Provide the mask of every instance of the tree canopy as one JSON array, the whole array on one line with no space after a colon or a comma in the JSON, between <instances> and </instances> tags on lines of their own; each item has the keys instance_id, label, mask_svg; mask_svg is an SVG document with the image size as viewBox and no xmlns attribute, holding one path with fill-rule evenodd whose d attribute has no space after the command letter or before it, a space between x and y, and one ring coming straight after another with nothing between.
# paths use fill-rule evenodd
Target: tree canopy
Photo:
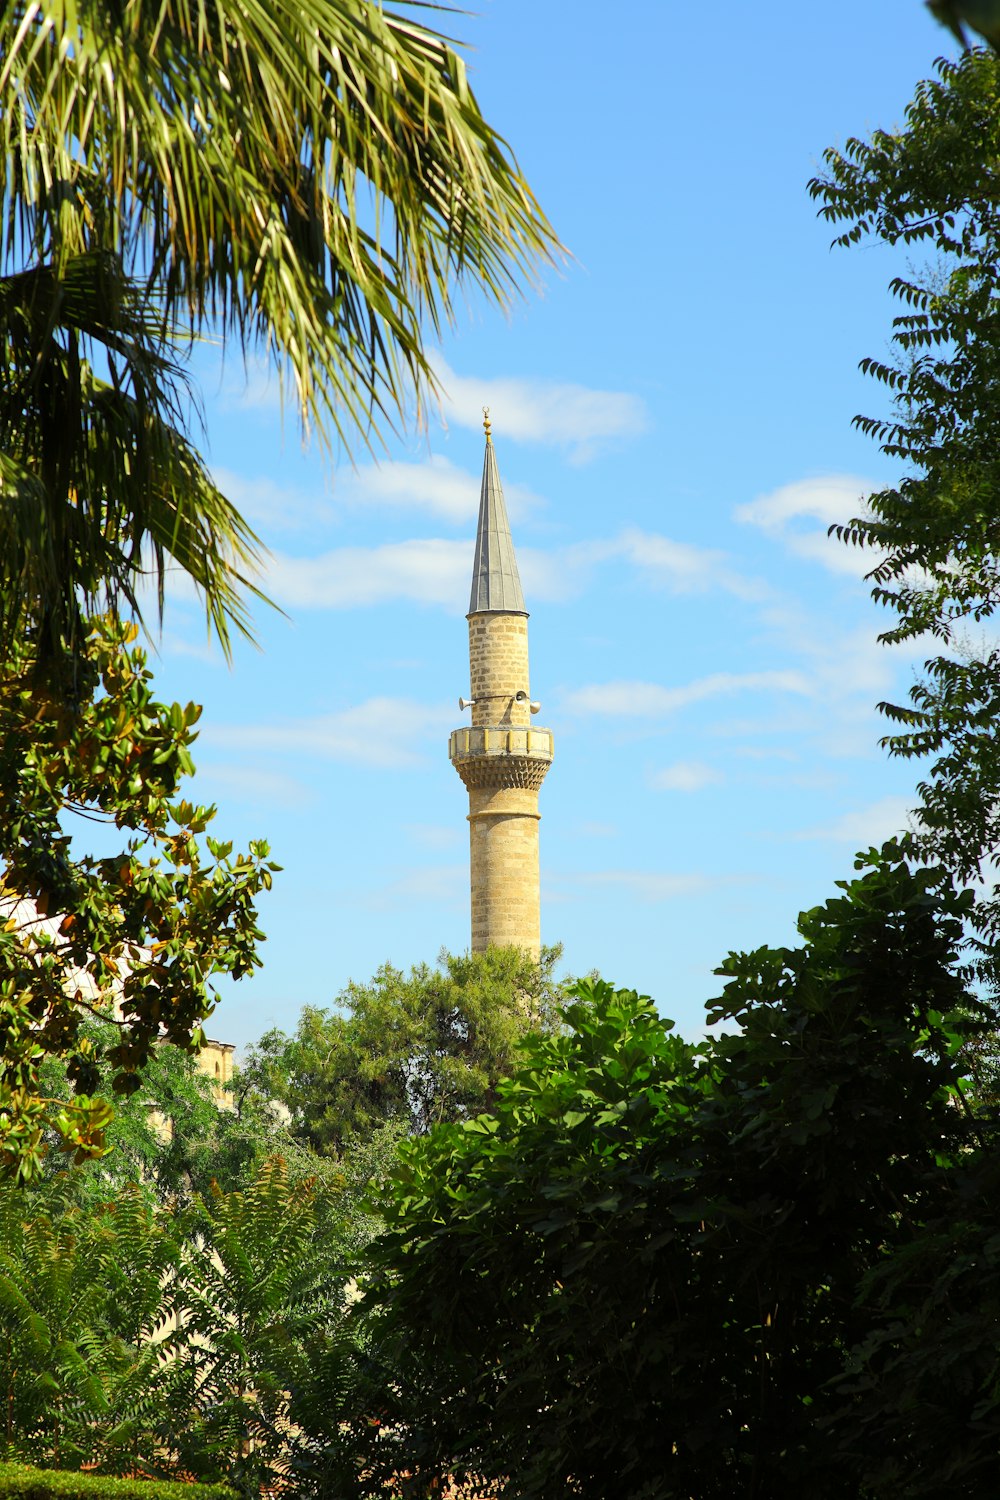
<instances>
[{"instance_id":1,"label":"tree canopy","mask_svg":"<svg viewBox=\"0 0 1000 1500\"><path fill-rule=\"evenodd\" d=\"M927 854L948 864L963 881L979 877L983 863L995 866L1000 848L1000 763L993 729L1000 704L1000 657L989 624L1000 602L1000 427L1000 226L995 181L1000 155L1000 57L981 49L938 64L938 78L921 83L899 132L878 131L825 154L826 173L810 184L825 219L844 226L835 243L848 246L866 242L931 251L930 262L896 276L890 285L902 308L893 325L893 357L862 360L862 367L887 389L893 413L855 419L902 469L899 482L868 497L868 512L839 530L845 542L872 550L873 596L896 616L881 638L889 643L928 636L932 653L906 704L879 705L897 727L883 741L894 756L934 758L919 788L918 842ZM979 907L980 922L991 939L1000 931L1000 905L995 900Z\"/></svg>"},{"instance_id":2,"label":"tree canopy","mask_svg":"<svg viewBox=\"0 0 1000 1500\"><path fill-rule=\"evenodd\" d=\"M337 996L335 1010L305 1007L293 1037L274 1029L248 1052L233 1089L238 1110L246 1099L275 1099L289 1110L291 1131L316 1151L333 1154L395 1120L419 1135L441 1121L457 1119L491 1107L498 1081L512 1066L517 1042L529 1029L557 1026L559 990L552 976L561 949L544 949L538 961L514 949L492 949L481 955L441 955L442 967L414 966L408 975L386 963L368 984L351 983Z\"/></svg>"},{"instance_id":3,"label":"tree canopy","mask_svg":"<svg viewBox=\"0 0 1000 1500\"><path fill-rule=\"evenodd\" d=\"M871 852L833 900L801 917L799 945L730 955L709 1020L725 1028L697 1043L684 1042L645 998L594 979L577 984L556 1025L520 1037L509 1078L495 1082L484 1114L465 1107L394 1152L408 1118L381 1126L330 1161L302 1149L297 1163L245 1161L240 1181L171 1197L118 1181L103 1201L80 1187L100 1164L0 1192L0 1391L6 1401L5 1452L55 1464L97 1460L104 1471L224 1475L249 1497L290 1473L300 1493L384 1496L388 1488L428 1499L454 1480L470 1495L646 1500L816 1496L824 1500L934 1500L943 1493L992 1500L1000 1422L999 1106L995 1092L970 1100L964 1050L981 1036L990 1016L964 985L958 951L972 902L940 868L913 868L898 845Z\"/></svg>"},{"instance_id":4,"label":"tree canopy","mask_svg":"<svg viewBox=\"0 0 1000 1500\"><path fill-rule=\"evenodd\" d=\"M182 779L193 771L190 748L199 711L194 705L162 705L153 698L144 653L134 645L136 629L108 617L93 624L71 682L55 693L34 675L31 651L18 652L0 671L0 917L0 1159L26 1178L40 1170L45 1131L54 1131L63 1146L81 1156L102 1151L111 1109L100 1088L125 1096L140 1089L140 1070L160 1041L190 1049L200 1045L203 1022L214 1007L213 974L245 975L258 964L255 898L273 878L266 842L252 842L244 854L208 833L215 809L193 805L181 796ZM47 1058L59 1058L75 1091L70 1100L45 1096L39 1070ZM97 854L82 848L96 833L105 848ZM97 1034L85 1024L91 1017L104 1023Z\"/></svg>"},{"instance_id":5,"label":"tree canopy","mask_svg":"<svg viewBox=\"0 0 1000 1500\"><path fill-rule=\"evenodd\" d=\"M731 956L721 969L727 988L708 1016L735 1029L694 1045L679 1040L646 999L600 982L577 985L564 1032L524 1041L518 1070L498 1087L494 1115L440 1127L403 1147L386 1208L388 1233L373 1249L381 1273L372 1296L383 1312L396 1376L412 1403L396 1463L417 1475L424 1494L448 1472L469 1479L470 1493L594 1497L871 1497L991 1493L998 1426L992 1280L966 1371L948 1318L945 1223L962 1218L961 1308L971 1320L973 1263L995 1232L994 1204L976 1196L973 1179L993 1172L997 1119L975 1121L966 1108L957 1049L982 1023L958 973L958 948L972 896L955 892L941 869L911 869L890 845L832 900L800 918L801 946ZM950 1372L946 1389L933 1389L934 1357ZM910 1442L921 1448L917 1478Z\"/></svg>"}]
</instances>

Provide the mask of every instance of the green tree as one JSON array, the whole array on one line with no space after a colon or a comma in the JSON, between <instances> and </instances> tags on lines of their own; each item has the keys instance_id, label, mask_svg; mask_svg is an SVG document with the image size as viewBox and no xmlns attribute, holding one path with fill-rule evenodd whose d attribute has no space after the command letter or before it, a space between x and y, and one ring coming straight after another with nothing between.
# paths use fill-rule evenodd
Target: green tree
<instances>
[{"instance_id":1,"label":"green tree","mask_svg":"<svg viewBox=\"0 0 1000 1500\"><path fill-rule=\"evenodd\" d=\"M545 948L537 962L519 949L492 949L481 955L441 955L442 969L419 964L407 975L385 964L368 985L350 983L337 998L337 1009L304 1008L294 1037L273 1030L249 1051L234 1087L238 1110L244 1097L277 1099L291 1112L291 1129L317 1152L336 1152L392 1121L403 1121L414 1133L423 1133L439 1121L459 1118L491 1107L498 1080L510 1069L517 1040L530 1028L550 1029L558 1023L559 988L552 977L561 949Z\"/></svg>"},{"instance_id":2,"label":"green tree","mask_svg":"<svg viewBox=\"0 0 1000 1500\"><path fill-rule=\"evenodd\" d=\"M304 423L353 447L434 387L423 336L451 317L456 287L472 283L502 304L559 246L506 145L480 113L461 58L447 39L411 18L365 0L219 0L4 2L0 12L0 472L5 499L0 534L0 643L7 645L30 619L44 646L56 650L96 602L137 606L136 585L150 567L162 582L168 560L188 570L204 591L210 617L225 645L228 619L245 628L239 592L255 559L252 534L210 480L187 430L183 362L193 339L206 332L276 360Z\"/></svg>"},{"instance_id":3,"label":"green tree","mask_svg":"<svg viewBox=\"0 0 1000 1500\"><path fill-rule=\"evenodd\" d=\"M945 1494L988 1500L996 1490L996 1456L1000 1439L1000 1235L997 1112L994 1108L988 1121L981 1122L981 1142L954 1167L947 1199L909 1244L901 1246L865 1278L860 1299L869 1325L866 1339L851 1352L840 1385L849 1401L832 1434L868 1476L871 1494L891 1500L929 1500Z\"/></svg>"},{"instance_id":4,"label":"green tree","mask_svg":"<svg viewBox=\"0 0 1000 1500\"><path fill-rule=\"evenodd\" d=\"M894 756L933 758L919 789L918 843L926 855L949 865L962 881L981 877L983 865L996 865L1000 845L1000 762L994 728L1000 704L1000 656L987 630L1000 598L1000 506L1000 225L995 180L1000 154L1000 56L979 49L938 65L939 77L920 84L902 130L849 140L843 149L825 152L826 173L809 184L826 220L843 226L836 243L929 249L930 263L895 277L890 285L902 308L894 321L892 357L863 360L862 367L885 387L893 400L892 414L855 419L903 469L898 483L868 497L868 513L838 531L847 543L872 550L873 596L896 616L881 638L890 643L927 636L932 653L906 704L880 704L896 728L883 742ZM1000 904L995 898L977 908L982 929L992 942L1000 932Z\"/></svg>"},{"instance_id":5,"label":"green tree","mask_svg":"<svg viewBox=\"0 0 1000 1500\"><path fill-rule=\"evenodd\" d=\"M193 771L190 750L199 709L155 702L144 653L131 645L137 630L108 618L94 624L76 668L74 702L38 682L29 650L9 660L0 677L0 862L0 1159L25 1179L40 1171L46 1130L79 1157L102 1153L112 1108L97 1090L109 1086L114 1095L127 1095L141 1088L140 1070L159 1044L197 1049L214 1002L211 981L215 974L245 975L258 963L255 897L272 882L267 845L256 841L244 855L207 833L215 809L194 806L179 795L182 778ZM47 1058L59 1058L75 1093L71 1102L44 1096L38 1071ZM93 855L78 850L97 822L113 852ZM103 1022L103 1041L84 1025L92 1016Z\"/></svg>"},{"instance_id":6,"label":"green tree","mask_svg":"<svg viewBox=\"0 0 1000 1500\"><path fill-rule=\"evenodd\" d=\"M154 1390L161 1362L157 1339L169 1317L178 1256L175 1240L159 1231L153 1209L137 1187L121 1189L113 1205L80 1205L62 1197L62 1183L36 1194L13 1190L9 1183L0 1187L0 1390L3 1406L0 1439L1 1455L73 1469L98 1459L113 1472L130 1471L142 1446L140 1437L159 1409Z\"/></svg>"},{"instance_id":7,"label":"green tree","mask_svg":"<svg viewBox=\"0 0 1000 1500\"><path fill-rule=\"evenodd\" d=\"M267 1156L285 1151L293 1144L264 1104L238 1118L231 1106L231 1099L201 1067L195 1055L172 1044L154 1046L137 1074L141 1086L133 1093L115 1097L114 1116L104 1131L105 1154L77 1164L73 1174L73 1202L98 1205L112 1199L119 1190L140 1185L152 1202L188 1200L193 1193L209 1191L214 1180L227 1191L241 1185ZM73 1089L62 1058L52 1057L39 1070L39 1092L46 1098L72 1103ZM107 1022L84 1021L80 1035L99 1056L119 1042L117 1030ZM66 1161L56 1149L43 1158L42 1177L47 1181L65 1172Z\"/></svg>"},{"instance_id":8,"label":"green tree","mask_svg":"<svg viewBox=\"0 0 1000 1500\"><path fill-rule=\"evenodd\" d=\"M224 1478L248 1498L291 1483L297 1496L353 1495L369 1448L373 1394L389 1382L368 1349L371 1342L349 1278L358 1265L345 1256L344 1226L350 1200L333 1174L302 1176L277 1158L262 1163L237 1192L195 1195L186 1206L154 1204L138 1185L121 1188L104 1204L75 1202L78 1174L26 1190L0 1184L0 1455L76 1470L83 1462L105 1473Z\"/></svg>"},{"instance_id":9,"label":"green tree","mask_svg":"<svg viewBox=\"0 0 1000 1500\"><path fill-rule=\"evenodd\" d=\"M76 1164L68 1175L64 1155L52 1149L43 1157L38 1185L45 1191L56 1181L66 1205L100 1208L120 1192L139 1187L150 1204L188 1205L194 1198L242 1190L252 1183L267 1160L278 1156L287 1163L290 1181L311 1180L324 1188L317 1202L336 1202L353 1263L360 1263L364 1247L377 1231L378 1221L367 1201L370 1185L383 1183L393 1162L397 1143L407 1133L403 1121L390 1121L342 1148L336 1158L318 1155L293 1131L285 1110L264 1094L240 1084L236 1095L230 1087L221 1092L193 1055L174 1045L155 1046L138 1072L139 1089L114 1100L114 1115L103 1132L106 1153ZM73 1089L62 1060L53 1056L40 1067L40 1093L55 1105L73 1102ZM118 1041L115 1028L92 1021L80 1030L97 1054ZM58 1145L58 1138L51 1131L42 1144Z\"/></svg>"},{"instance_id":10,"label":"green tree","mask_svg":"<svg viewBox=\"0 0 1000 1500\"><path fill-rule=\"evenodd\" d=\"M879 1456L852 1443L865 1402L853 1367L877 1329L889 1382L901 1344L867 1280L928 1247L957 1203L979 1129L963 1106L957 1049L979 1024L957 971L958 947L972 897L955 893L941 870L910 869L889 845L836 899L800 918L801 947L729 956L725 994L708 1016L738 1028L693 1047L675 1037L647 1000L601 983L576 986L564 1033L526 1039L520 1069L498 1088L494 1116L443 1126L404 1146L386 1209L388 1233L373 1249L381 1274L372 1296L384 1313L396 1384L411 1406L394 1417L371 1493L395 1471L413 1473L413 1495L430 1495L449 1472L488 1495L620 1497L819 1497L891 1500L931 1489L869 1485ZM938 1393L953 1419L938 1431L929 1379L919 1420L941 1466L961 1427L980 1459L995 1440L992 1407L980 1442L981 1404L993 1402L996 1351L960 1388ZM933 1327L913 1330L929 1342L950 1340L942 1292ZM891 1393L906 1410L900 1381Z\"/></svg>"},{"instance_id":11,"label":"green tree","mask_svg":"<svg viewBox=\"0 0 1000 1500\"><path fill-rule=\"evenodd\" d=\"M351 1268L339 1262L338 1236L330 1231L340 1187L332 1187L333 1203L322 1201L331 1188L316 1177L292 1181L283 1160L269 1160L242 1190L226 1194L217 1190L195 1201L187 1220L178 1276L178 1322L168 1341L171 1365L163 1374L162 1428L156 1439L169 1452L168 1468L210 1479L224 1479L253 1500L291 1478L299 1495L349 1493L354 1481L352 1422L362 1363L346 1288ZM156 1464L155 1448L146 1461Z\"/></svg>"}]
</instances>

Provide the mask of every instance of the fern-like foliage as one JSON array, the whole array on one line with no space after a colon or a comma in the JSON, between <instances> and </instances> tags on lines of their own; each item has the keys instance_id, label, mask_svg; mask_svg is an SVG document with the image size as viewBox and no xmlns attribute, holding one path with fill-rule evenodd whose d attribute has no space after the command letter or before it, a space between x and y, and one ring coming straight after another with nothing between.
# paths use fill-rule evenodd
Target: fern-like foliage
<instances>
[{"instance_id":1,"label":"fern-like foliage","mask_svg":"<svg viewBox=\"0 0 1000 1500\"><path fill-rule=\"evenodd\" d=\"M172 1419L161 1435L180 1467L204 1478L225 1477L250 1496L283 1483L294 1472L300 1485L338 1462L327 1449L343 1448L341 1425L349 1416L355 1348L344 1292L348 1272L331 1257L331 1246L321 1231L329 1218L320 1196L329 1190L316 1179L291 1180L284 1160L275 1157L263 1165L256 1179L239 1192L210 1194L196 1201L189 1214L179 1278L179 1318L169 1344L171 1358L163 1373Z\"/></svg>"},{"instance_id":2,"label":"fern-like foliage","mask_svg":"<svg viewBox=\"0 0 1000 1500\"><path fill-rule=\"evenodd\" d=\"M249 1498L291 1486L297 1496L353 1494L372 1438L372 1413L387 1382L373 1364L363 1316L347 1291L350 1269L342 1260L348 1236L338 1228L340 1187L329 1178L303 1178L274 1157L239 1191L198 1196L188 1206L158 1205L138 1187L123 1190L99 1211L68 1202L58 1181L33 1192L0 1188L0 1456L71 1469L94 1464L103 1473L224 1480Z\"/></svg>"},{"instance_id":3,"label":"fern-like foliage","mask_svg":"<svg viewBox=\"0 0 1000 1500\"><path fill-rule=\"evenodd\" d=\"M31 1212L23 1193L8 1187L0 1198L0 1382L6 1417L0 1450L4 1455L72 1468L99 1458L113 1472L127 1472L131 1465L130 1429L136 1422L158 1361L152 1335L165 1318L163 1265L151 1267L150 1258L172 1258L172 1250L153 1231L151 1212L137 1193L124 1195L117 1204L96 1215L52 1199L42 1211ZM144 1258L133 1251L140 1236L145 1240ZM145 1257L145 1274L137 1274Z\"/></svg>"},{"instance_id":4,"label":"fern-like foliage","mask_svg":"<svg viewBox=\"0 0 1000 1500\"><path fill-rule=\"evenodd\" d=\"M881 638L889 644L927 638L936 648L905 704L880 704L892 727L882 744L896 757L934 757L920 785L916 843L923 854L944 860L966 881L1000 862L1000 762L995 733L1000 695L1000 658L991 624L1000 600L1000 57L982 48L938 65L938 77L920 84L901 131L880 131L825 154L826 172L809 185L824 218L843 227L835 243L879 242L890 247L926 246L933 258L926 268L895 277L890 286L902 309L893 324L893 359L865 359L860 367L883 387L891 400L891 413L856 417L856 425L901 466L898 483L868 497L868 513L835 530L844 542L871 550L872 595L892 616ZM1000 935L1000 905L995 894L980 908L980 929L990 948Z\"/></svg>"}]
</instances>

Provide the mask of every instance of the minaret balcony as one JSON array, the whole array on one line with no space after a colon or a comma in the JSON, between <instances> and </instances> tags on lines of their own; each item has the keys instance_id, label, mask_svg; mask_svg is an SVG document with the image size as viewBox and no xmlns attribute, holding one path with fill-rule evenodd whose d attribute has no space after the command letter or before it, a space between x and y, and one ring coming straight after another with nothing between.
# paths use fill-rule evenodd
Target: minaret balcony
<instances>
[{"instance_id":1,"label":"minaret balcony","mask_svg":"<svg viewBox=\"0 0 1000 1500\"><path fill-rule=\"evenodd\" d=\"M449 757L467 788L512 787L534 790L539 788L552 761L554 751L552 731L544 727L497 725L459 728L451 732L449 743Z\"/></svg>"}]
</instances>

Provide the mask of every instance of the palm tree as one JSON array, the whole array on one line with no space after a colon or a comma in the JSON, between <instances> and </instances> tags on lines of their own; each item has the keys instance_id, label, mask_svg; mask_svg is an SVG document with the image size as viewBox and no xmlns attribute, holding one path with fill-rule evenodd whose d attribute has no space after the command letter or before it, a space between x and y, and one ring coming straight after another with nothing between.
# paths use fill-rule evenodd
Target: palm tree
<instances>
[{"instance_id":1,"label":"palm tree","mask_svg":"<svg viewBox=\"0 0 1000 1500\"><path fill-rule=\"evenodd\" d=\"M150 569L160 583L171 562L193 572L224 645L230 623L247 628L239 600L256 552L253 534L211 482L191 438L182 362L192 340L206 332L275 361L306 429L351 448L359 435L367 444L434 387L423 338L452 317L455 289L469 281L503 304L560 248L506 144L483 118L456 50L444 36L366 0L0 0L0 501L0 636L33 621L53 641L71 631L82 603L136 601L137 582Z\"/></svg>"}]
</instances>

